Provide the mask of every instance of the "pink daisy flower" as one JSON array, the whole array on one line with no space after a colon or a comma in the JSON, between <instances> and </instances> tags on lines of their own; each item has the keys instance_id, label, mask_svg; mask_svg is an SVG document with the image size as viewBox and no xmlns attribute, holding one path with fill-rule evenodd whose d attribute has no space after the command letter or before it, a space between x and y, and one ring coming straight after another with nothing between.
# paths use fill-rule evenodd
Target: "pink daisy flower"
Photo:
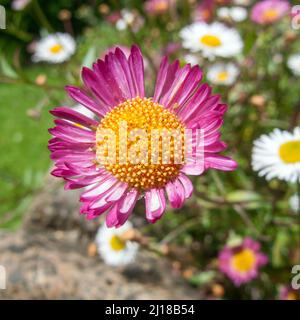
<instances>
[{"instance_id":1,"label":"pink daisy flower","mask_svg":"<svg viewBox=\"0 0 300 320\"><path fill-rule=\"evenodd\" d=\"M251 13L251 17L252 21L256 22L256 23L264 25L267 24L271 24L279 20L288 13L288 12L290 8L288 1L284 0L265 0L257 3L253 8Z\"/></svg>"},{"instance_id":2,"label":"pink daisy flower","mask_svg":"<svg viewBox=\"0 0 300 320\"><path fill-rule=\"evenodd\" d=\"M241 245L232 247L227 246L220 252L218 260L219 260L219 267L220 271L227 275L233 282L237 286L250 281L258 277L259 268L263 266L267 263L268 259L266 255L260 252L260 244L252 239L250 238L245 238Z\"/></svg>"},{"instance_id":3,"label":"pink daisy flower","mask_svg":"<svg viewBox=\"0 0 300 320\"><path fill-rule=\"evenodd\" d=\"M93 69L83 68L82 75L84 90L74 86L66 86L67 93L77 102L96 114L98 120L84 116L68 107L58 107L50 112L57 118L55 122L56 126L48 131L54 136L49 142L49 148L56 167L51 173L66 180L65 189L85 188L80 198L82 204L80 212L91 220L107 211L106 222L109 227L118 227L124 224L132 212L138 199L145 198L146 214L147 220L152 223L161 218L166 208L166 194L173 208L180 208L193 192L193 186L187 175L200 175L207 169L211 168L226 171L234 170L237 166L234 160L218 154L227 147L220 139L220 131L227 106L221 103L219 95L212 95L211 88L206 84L201 84L202 73L199 67L187 65L180 69L179 61L169 64L167 57L163 58L158 74L153 98L145 98L143 57L138 46L133 46L128 59L121 49L117 48L114 53L107 54L104 60L99 59L93 64ZM181 163L174 161L176 155L183 156L173 143L170 153L170 161L166 164L160 156L156 164L128 160L120 161L127 152L123 152L123 148L133 143L127 139L121 141L121 124L125 119L130 131L142 129L148 132L154 129L158 131L176 129L181 136L183 130L201 128L204 143L201 163L188 161ZM104 143L116 146L117 161L100 162ZM100 138L103 128L116 135L116 140ZM153 153L150 146L147 156ZM192 153L187 153L187 158L192 157ZM137 154L132 159L136 160Z\"/></svg>"}]
</instances>

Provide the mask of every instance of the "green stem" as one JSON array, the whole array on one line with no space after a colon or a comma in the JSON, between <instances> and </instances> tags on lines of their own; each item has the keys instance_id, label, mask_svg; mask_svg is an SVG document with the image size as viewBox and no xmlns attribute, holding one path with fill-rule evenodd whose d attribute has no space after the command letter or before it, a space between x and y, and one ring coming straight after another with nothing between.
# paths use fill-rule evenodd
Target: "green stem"
<instances>
[{"instance_id":1,"label":"green stem","mask_svg":"<svg viewBox=\"0 0 300 320\"><path fill-rule=\"evenodd\" d=\"M31 41L32 39L32 38L31 34L30 34L25 31L14 28L8 28L4 31L8 34L17 38L22 41L27 42Z\"/></svg>"}]
</instances>

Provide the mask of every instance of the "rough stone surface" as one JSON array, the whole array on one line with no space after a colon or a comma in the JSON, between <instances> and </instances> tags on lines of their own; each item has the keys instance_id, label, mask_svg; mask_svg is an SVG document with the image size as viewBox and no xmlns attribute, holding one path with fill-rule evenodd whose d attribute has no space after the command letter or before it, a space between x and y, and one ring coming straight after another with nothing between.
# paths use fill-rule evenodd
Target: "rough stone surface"
<instances>
[{"instance_id":1,"label":"rough stone surface","mask_svg":"<svg viewBox=\"0 0 300 320\"><path fill-rule=\"evenodd\" d=\"M6 290L0 290L0 299L199 299L198 291L188 286L185 281L177 275L172 273L169 261L158 257L141 250L135 263L124 268L113 268L104 264L98 256L89 256L87 249L95 234L99 222L87 221L78 215L78 192L65 192L62 186L52 179L48 180L44 189L37 197L27 215L22 229L13 233L0 232L0 264L5 266L7 275Z\"/></svg>"}]
</instances>

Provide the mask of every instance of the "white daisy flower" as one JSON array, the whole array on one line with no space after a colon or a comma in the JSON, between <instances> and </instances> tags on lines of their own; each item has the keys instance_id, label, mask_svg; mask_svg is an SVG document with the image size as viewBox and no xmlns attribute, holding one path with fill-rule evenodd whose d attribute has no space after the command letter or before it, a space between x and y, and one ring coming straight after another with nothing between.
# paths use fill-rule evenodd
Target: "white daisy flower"
<instances>
[{"instance_id":1,"label":"white daisy flower","mask_svg":"<svg viewBox=\"0 0 300 320\"><path fill-rule=\"evenodd\" d=\"M214 84L219 85L224 85L228 86L233 84L236 80L239 73L239 69L235 64L231 63L216 63L211 66L210 66L208 70L207 75L208 80Z\"/></svg>"},{"instance_id":2,"label":"white daisy flower","mask_svg":"<svg viewBox=\"0 0 300 320\"><path fill-rule=\"evenodd\" d=\"M43 38L37 42L34 55L33 55L32 59L34 62L45 61L51 63L61 63L69 59L75 52L76 47L76 43L74 39L70 35L66 33L54 33L56 34L51 34Z\"/></svg>"},{"instance_id":3,"label":"white daisy flower","mask_svg":"<svg viewBox=\"0 0 300 320\"><path fill-rule=\"evenodd\" d=\"M300 74L300 54L293 54L295 55L291 55L288 59L287 64L289 68L292 72L294 75L299 76Z\"/></svg>"},{"instance_id":4,"label":"white daisy flower","mask_svg":"<svg viewBox=\"0 0 300 320\"><path fill-rule=\"evenodd\" d=\"M242 7L237 6L235 7L222 7L217 10L217 16L222 19L227 19L231 20L235 22L239 22L244 21L247 17L247 11L246 9Z\"/></svg>"},{"instance_id":5,"label":"white daisy flower","mask_svg":"<svg viewBox=\"0 0 300 320\"><path fill-rule=\"evenodd\" d=\"M290 198L289 202L290 208L296 213L300 212L299 211L299 205L300 201L299 203L300 200L297 194L295 194Z\"/></svg>"},{"instance_id":6,"label":"white daisy flower","mask_svg":"<svg viewBox=\"0 0 300 320\"><path fill-rule=\"evenodd\" d=\"M106 264L113 266L121 266L129 264L133 262L136 256L138 249L138 244L134 242L130 241L123 240L121 236L126 232L132 229L132 224L127 221L124 225L117 229L109 228L104 224L99 228L96 237L96 242L100 256L101 256Z\"/></svg>"},{"instance_id":7,"label":"white daisy flower","mask_svg":"<svg viewBox=\"0 0 300 320\"><path fill-rule=\"evenodd\" d=\"M204 22L197 22L193 24L186 27L181 30L180 35L183 40L183 47L189 49L193 52L201 51L204 56L210 59L212 59L217 56L226 57L230 57L238 55L242 51L243 47L243 43L241 38L236 29L230 28L223 24L218 22L215 22L211 24L208 24Z\"/></svg>"},{"instance_id":8,"label":"white daisy flower","mask_svg":"<svg viewBox=\"0 0 300 320\"><path fill-rule=\"evenodd\" d=\"M259 176L265 176L267 180L270 180L276 178L294 183L300 180L300 127L296 127L292 133L276 129L268 135L264 134L254 142L254 146L252 154L252 165L254 170L258 172Z\"/></svg>"}]
</instances>

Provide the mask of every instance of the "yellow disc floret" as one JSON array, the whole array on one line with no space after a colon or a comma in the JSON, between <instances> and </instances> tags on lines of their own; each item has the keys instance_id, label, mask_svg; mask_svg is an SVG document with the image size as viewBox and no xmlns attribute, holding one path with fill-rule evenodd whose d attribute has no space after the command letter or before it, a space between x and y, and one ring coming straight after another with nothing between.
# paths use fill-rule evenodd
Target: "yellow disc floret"
<instances>
[{"instance_id":1,"label":"yellow disc floret","mask_svg":"<svg viewBox=\"0 0 300 320\"><path fill-rule=\"evenodd\" d=\"M279 154L282 161L288 164L299 163L300 163L300 140L293 140L295 141L290 141L282 144L279 149Z\"/></svg>"},{"instance_id":2,"label":"yellow disc floret","mask_svg":"<svg viewBox=\"0 0 300 320\"><path fill-rule=\"evenodd\" d=\"M239 252L235 254L232 258L232 266L234 269L235 270L241 273L249 272L249 271L253 269L254 266L256 261L256 257L254 252L252 250L248 249L244 249Z\"/></svg>"},{"instance_id":3,"label":"yellow disc floret","mask_svg":"<svg viewBox=\"0 0 300 320\"><path fill-rule=\"evenodd\" d=\"M113 235L110 240L110 244L111 248L115 251L120 251L125 249L126 245L124 241L118 236L117 235Z\"/></svg>"},{"instance_id":4,"label":"yellow disc floret","mask_svg":"<svg viewBox=\"0 0 300 320\"><path fill-rule=\"evenodd\" d=\"M136 98L125 101L114 108L102 119L97 129L96 136L96 151L98 164L105 167L110 172L121 181L128 183L129 186L143 190L154 188L160 188L166 185L169 181L173 180L177 177L184 162L184 126L174 113L166 109L157 103L153 102L151 98L142 98L136 97Z\"/></svg>"},{"instance_id":5,"label":"yellow disc floret","mask_svg":"<svg viewBox=\"0 0 300 320\"><path fill-rule=\"evenodd\" d=\"M205 45L209 47L219 47L222 43L218 36L208 34L206 35L205 35L200 38L200 42Z\"/></svg>"},{"instance_id":6,"label":"yellow disc floret","mask_svg":"<svg viewBox=\"0 0 300 320\"><path fill-rule=\"evenodd\" d=\"M59 53L63 50L63 46L60 44L56 44L51 47L50 48L50 52L54 54L58 54Z\"/></svg>"}]
</instances>

